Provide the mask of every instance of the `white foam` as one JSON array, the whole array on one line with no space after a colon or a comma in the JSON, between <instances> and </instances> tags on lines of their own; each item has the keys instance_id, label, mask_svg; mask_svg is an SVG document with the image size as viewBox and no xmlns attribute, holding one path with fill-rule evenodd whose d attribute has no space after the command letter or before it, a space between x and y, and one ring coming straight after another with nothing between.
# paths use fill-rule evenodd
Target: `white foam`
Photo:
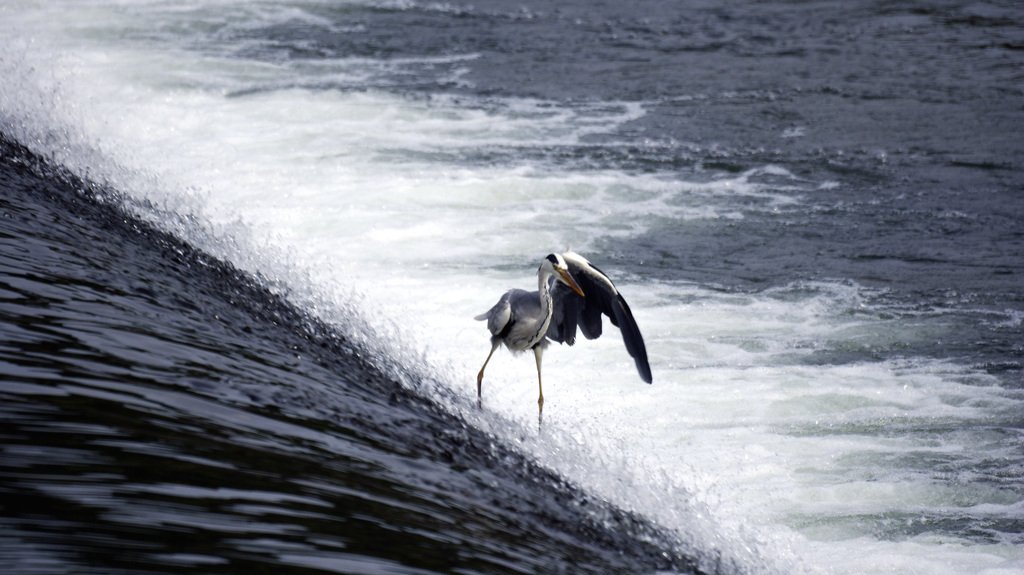
<instances>
[{"instance_id":1,"label":"white foam","mask_svg":"<svg viewBox=\"0 0 1024 575\"><path fill-rule=\"evenodd\" d=\"M509 287L533 288L538 258L570 245L583 254L609 237L628 239L661 226L744 217L744 210L772 208L835 182L802 182L777 165L711 181L685 181L676 174L635 174L614 170L573 170L527 158L494 164L463 161L476 151L570 146L643 115L642 105L614 103L575 106L534 100L411 98L383 92L308 89L322 80L356 84L394 62L355 61L279 63L255 62L175 45L175 22L185 26L199 9L209 21L228 16L230 9L196 3L192 12L157 2L129 9L117 3L54 3L35 7L5 7L2 118L6 129L44 155L132 194L131 208L214 254L265 278L294 301L357 333L404 382L430 381L450 408L600 496L678 531L682 547L696 554L708 569L722 564L746 573L933 573L1018 572L1024 555L1014 542L991 542L933 528L914 536L914 516L1022 517L1019 501L996 485L963 480L974 464L1009 455L983 430L1023 408L1021 394L999 387L995 379L960 366L922 358L817 366L804 360L818 349L888 342L915 327L864 312L870 293L858 286L832 283L802 284L751 294L721 292L688 283L615 276L645 335L656 383L642 384L613 329L603 339L551 348L545 356L545 420L538 434L533 362L501 353L487 367L484 412L474 409L476 371L489 349L483 325L472 320ZM250 9L236 19L306 19L318 26L337 26L311 9L237 3ZM118 32L152 22L161 33L133 41ZM892 523L911 521L902 534Z\"/></svg>"}]
</instances>

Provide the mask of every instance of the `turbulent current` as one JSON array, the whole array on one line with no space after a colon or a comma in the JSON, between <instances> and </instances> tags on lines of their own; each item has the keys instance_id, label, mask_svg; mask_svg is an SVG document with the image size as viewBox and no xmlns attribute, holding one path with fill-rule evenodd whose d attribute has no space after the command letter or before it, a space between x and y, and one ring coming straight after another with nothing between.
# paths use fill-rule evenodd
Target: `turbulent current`
<instances>
[{"instance_id":1,"label":"turbulent current","mask_svg":"<svg viewBox=\"0 0 1024 575\"><path fill-rule=\"evenodd\" d=\"M1013 2L567 2L207 1L23 1L0 4L0 569L5 573L793 573L1024 574L1024 11ZM571 247L608 273L628 301L646 342L654 383L641 381L613 326L600 339L547 348L544 419L538 427L534 360L500 352L491 360L480 406L474 379L490 348L486 329L473 319L510 287L533 289L542 257Z\"/></svg>"}]
</instances>

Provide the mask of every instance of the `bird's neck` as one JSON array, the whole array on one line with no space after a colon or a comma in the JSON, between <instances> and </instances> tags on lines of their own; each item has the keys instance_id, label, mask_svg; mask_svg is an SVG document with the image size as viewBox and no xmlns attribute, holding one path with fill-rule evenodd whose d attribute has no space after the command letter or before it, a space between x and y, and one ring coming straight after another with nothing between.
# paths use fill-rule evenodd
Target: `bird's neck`
<instances>
[{"instance_id":1,"label":"bird's neck","mask_svg":"<svg viewBox=\"0 0 1024 575\"><path fill-rule=\"evenodd\" d=\"M540 300L541 312L540 324L538 325L538 329L530 341L530 346L535 345L541 341L545 336L552 317L552 297L550 293L549 280L550 276L547 274L540 274L538 278L538 291Z\"/></svg>"},{"instance_id":2,"label":"bird's neck","mask_svg":"<svg viewBox=\"0 0 1024 575\"><path fill-rule=\"evenodd\" d=\"M538 291L540 296L542 313L545 317L549 318L552 312L551 308L552 304L552 298L550 294L550 274L540 274L538 277Z\"/></svg>"},{"instance_id":3,"label":"bird's neck","mask_svg":"<svg viewBox=\"0 0 1024 575\"><path fill-rule=\"evenodd\" d=\"M545 317L549 317L552 313L552 297L547 282L544 282L539 285L539 290L542 312Z\"/></svg>"}]
</instances>

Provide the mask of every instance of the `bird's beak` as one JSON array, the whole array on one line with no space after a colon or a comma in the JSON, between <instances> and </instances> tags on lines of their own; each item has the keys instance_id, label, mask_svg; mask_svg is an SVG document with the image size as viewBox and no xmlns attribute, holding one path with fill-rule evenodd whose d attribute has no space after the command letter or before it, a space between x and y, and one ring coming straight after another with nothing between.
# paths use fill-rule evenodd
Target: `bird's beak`
<instances>
[{"instance_id":1,"label":"bird's beak","mask_svg":"<svg viewBox=\"0 0 1024 575\"><path fill-rule=\"evenodd\" d=\"M573 277L571 276L567 270L561 269L557 269L558 272L563 282L565 283L581 296L585 297L583 292Z\"/></svg>"}]
</instances>

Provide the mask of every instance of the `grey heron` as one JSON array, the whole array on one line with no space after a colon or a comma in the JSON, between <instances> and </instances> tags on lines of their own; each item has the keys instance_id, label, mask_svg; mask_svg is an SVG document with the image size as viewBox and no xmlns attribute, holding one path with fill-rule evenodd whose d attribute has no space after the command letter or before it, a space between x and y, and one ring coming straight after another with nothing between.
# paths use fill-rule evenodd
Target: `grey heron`
<instances>
[{"instance_id":1,"label":"grey heron","mask_svg":"<svg viewBox=\"0 0 1024 575\"><path fill-rule=\"evenodd\" d=\"M550 341L574 345L577 328L590 340L602 335L602 315L608 316L612 324L619 327L628 352L633 358L642 380L651 384L652 376L643 339L629 307L608 276L580 255L570 251L562 254L550 254L542 261L538 271L538 291L515 289L507 291L491 309L474 318L481 321L486 320L491 336L491 349L477 377L478 399L482 397L482 383L484 371L494 352L503 343L513 353L533 350L537 367L539 392L538 407L541 412L544 402L541 374L542 354Z\"/></svg>"}]
</instances>

